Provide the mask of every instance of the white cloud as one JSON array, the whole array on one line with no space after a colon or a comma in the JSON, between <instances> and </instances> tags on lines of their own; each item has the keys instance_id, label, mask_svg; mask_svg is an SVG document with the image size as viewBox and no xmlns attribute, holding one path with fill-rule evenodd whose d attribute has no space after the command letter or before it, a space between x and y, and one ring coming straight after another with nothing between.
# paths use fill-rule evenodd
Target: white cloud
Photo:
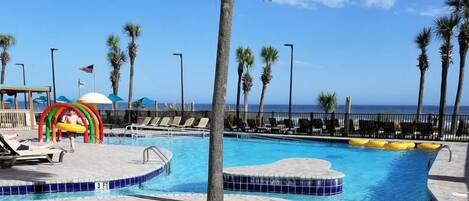
<instances>
[{"instance_id":1,"label":"white cloud","mask_svg":"<svg viewBox=\"0 0 469 201\"><path fill-rule=\"evenodd\" d=\"M412 13L416 13L422 16L434 17L439 16L441 16L450 13L451 11L449 7L443 7L439 8L429 7L425 7L427 8L422 8L418 9L414 8L408 8L407 11Z\"/></svg>"},{"instance_id":2,"label":"white cloud","mask_svg":"<svg viewBox=\"0 0 469 201\"><path fill-rule=\"evenodd\" d=\"M389 9L395 5L396 0L365 0L364 2L366 6L371 7L378 7L386 9Z\"/></svg>"},{"instance_id":3,"label":"white cloud","mask_svg":"<svg viewBox=\"0 0 469 201\"><path fill-rule=\"evenodd\" d=\"M347 5L363 5L369 7L377 7L387 9L389 9L394 6L396 0L266 0L268 1L276 4L293 6L304 8L315 8L320 5L320 6L324 6L334 8L338 8L343 7Z\"/></svg>"}]
</instances>

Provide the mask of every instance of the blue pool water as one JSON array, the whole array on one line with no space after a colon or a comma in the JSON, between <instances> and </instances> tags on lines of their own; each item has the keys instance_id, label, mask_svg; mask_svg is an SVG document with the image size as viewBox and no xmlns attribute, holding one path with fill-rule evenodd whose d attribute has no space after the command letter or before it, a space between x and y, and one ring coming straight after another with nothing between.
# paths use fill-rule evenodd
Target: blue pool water
<instances>
[{"instance_id":1,"label":"blue pool water","mask_svg":"<svg viewBox=\"0 0 469 201\"><path fill-rule=\"evenodd\" d=\"M299 201L307 200L330 201L343 200L347 201L364 200L374 201L378 200L423 201L430 200L426 185L428 166L428 162L434 157L432 153L415 150L404 152L396 152L352 147L346 144L315 142L299 142L272 140L225 138L224 145L224 167L251 165L271 163L281 159L295 157L312 157L327 160L332 163L332 168L345 173L343 193L336 196L324 197L300 195L272 194L256 194L276 197ZM209 138L196 137L156 137L154 138L142 138L135 141L131 139L118 140L113 138L109 141L114 144L123 144L137 146L156 146L165 148L172 151L174 155L172 161L171 172L169 176L159 176L139 187L133 187L105 192L68 193L18 196L9 196L8 200L48 199L61 197L104 196L109 194L144 195L149 195L165 193L206 193Z\"/></svg>"}]
</instances>

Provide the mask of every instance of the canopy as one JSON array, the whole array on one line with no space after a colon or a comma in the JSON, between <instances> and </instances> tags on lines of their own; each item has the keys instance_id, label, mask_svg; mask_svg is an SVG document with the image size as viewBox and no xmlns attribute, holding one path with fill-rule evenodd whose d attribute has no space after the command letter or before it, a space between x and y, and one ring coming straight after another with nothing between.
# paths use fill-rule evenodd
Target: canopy
<instances>
[{"instance_id":1,"label":"canopy","mask_svg":"<svg viewBox=\"0 0 469 201\"><path fill-rule=\"evenodd\" d=\"M124 100L120 97L114 94L109 94L108 97L113 103L120 101L122 101Z\"/></svg>"},{"instance_id":2,"label":"canopy","mask_svg":"<svg viewBox=\"0 0 469 201\"><path fill-rule=\"evenodd\" d=\"M70 103L71 101L67 98L64 96L60 96L57 98L57 102L62 103Z\"/></svg>"},{"instance_id":3,"label":"canopy","mask_svg":"<svg viewBox=\"0 0 469 201\"><path fill-rule=\"evenodd\" d=\"M112 104L112 102L109 98L102 94L94 92L89 93L85 94L78 99L79 102L90 104Z\"/></svg>"},{"instance_id":4,"label":"canopy","mask_svg":"<svg viewBox=\"0 0 469 201\"><path fill-rule=\"evenodd\" d=\"M47 102L47 98L44 96L39 96L41 97L34 98L33 101L34 103L38 104L42 104L46 102Z\"/></svg>"},{"instance_id":5,"label":"canopy","mask_svg":"<svg viewBox=\"0 0 469 201\"><path fill-rule=\"evenodd\" d=\"M146 97L144 97L138 100L138 102L139 102L143 105L155 104L155 101L150 99Z\"/></svg>"}]
</instances>

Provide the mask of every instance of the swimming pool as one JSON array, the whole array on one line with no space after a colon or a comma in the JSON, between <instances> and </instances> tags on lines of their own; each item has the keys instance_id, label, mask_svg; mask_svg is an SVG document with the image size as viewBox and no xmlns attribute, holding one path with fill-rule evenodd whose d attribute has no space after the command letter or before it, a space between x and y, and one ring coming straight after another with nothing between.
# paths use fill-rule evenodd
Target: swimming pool
<instances>
[{"instance_id":1,"label":"swimming pool","mask_svg":"<svg viewBox=\"0 0 469 201\"><path fill-rule=\"evenodd\" d=\"M352 147L346 144L317 142L302 142L278 140L225 138L224 143L224 167L265 164L286 158L299 157L312 157L327 160L332 163L332 169L342 172L346 175L344 179L344 191L340 195L324 197L314 196L278 194L256 194L261 195L284 198L297 201L304 200L332 201L341 200L396 200L423 201L430 200L426 185L428 165L434 154L415 150L404 152L396 152ZM19 196L0 197L6 200L20 200L43 199L70 197L118 195L176 193L206 193L209 138L199 137L154 137L152 138L142 138L135 140L128 138L121 139L111 138L110 143L145 147L153 145L171 150L174 154L171 167L171 174L167 176L160 176L148 181L144 185L104 192L62 193L56 194L42 194Z\"/></svg>"}]
</instances>

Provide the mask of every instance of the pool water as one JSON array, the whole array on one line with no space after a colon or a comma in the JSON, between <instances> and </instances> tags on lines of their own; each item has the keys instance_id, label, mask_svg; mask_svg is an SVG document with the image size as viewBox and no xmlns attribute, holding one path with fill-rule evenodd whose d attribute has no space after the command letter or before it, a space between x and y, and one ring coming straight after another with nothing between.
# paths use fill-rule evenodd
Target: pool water
<instances>
[{"instance_id":1,"label":"pool water","mask_svg":"<svg viewBox=\"0 0 469 201\"><path fill-rule=\"evenodd\" d=\"M224 138L224 167L254 165L271 163L284 158L301 157L317 158L327 160L332 163L332 169L345 173L343 193L335 196L316 196L281 194L248 193L252 195L262 195L283 198L296 201L316 200L321 201L335 201L342 200L347 201L364 200L375 201L379 200L386 201L398 200L403 201L429 201L429 195L426 185L429 161L435 157L433 153L414 150L403 152L386 151L374 149L352 147L346 144L336 143L309 142L283 141L277 140ZM152 145L165 148L174 152L171 167L171 174L167 176L161 175L147 182L141 186L137 186L104 192L91 192L48 194L0 197L0 199L17 200L45 199L69 197L119 195L148 195L174 193L206 193L208 166L208 155L209 139L200 137L154 137L135 140L129 138L111 139L109 143L148 147ZM240 193L227 191L225 193Z\"/></svg>"}]
</instances>

